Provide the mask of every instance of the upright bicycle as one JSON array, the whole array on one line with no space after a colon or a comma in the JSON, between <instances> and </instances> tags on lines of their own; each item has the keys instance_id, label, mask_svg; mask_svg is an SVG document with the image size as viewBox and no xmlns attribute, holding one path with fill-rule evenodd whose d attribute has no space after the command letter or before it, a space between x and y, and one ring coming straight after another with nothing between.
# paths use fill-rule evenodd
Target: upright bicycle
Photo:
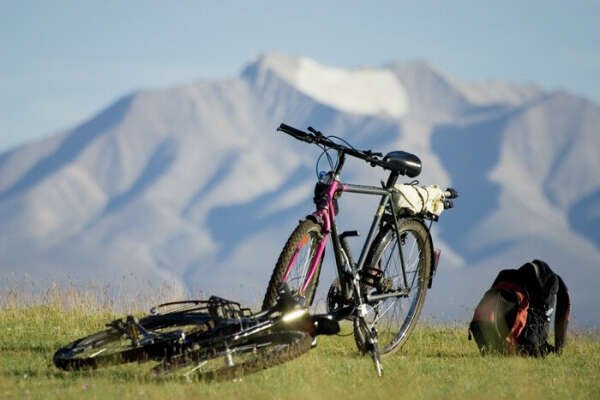
<instances>
[{"instance_id":1,"label":"upright bicycle","mask_svg":"<svg viewBox=\"0 0 600 400\"><path fill-rule=\"evenodd\" d=\"M325 135L309 126L308 133L282 123L277 130L285 133L299 140L319 146L330 163L330 170L318 173L314 200L316 210L299 223L287 241L274 268L262 305L264 310L276 303L277 289L282 282L287 283L294 294L303 299L307 306L312 304L318 284L326 245L331 240L338 276L330 286L327 298L328 311L350 309L349 317L353 322L354 337L359 351L371 353L378 369L381 374L379 355L390 354L399 349L409 336L417 321L437 267L439 252L434 250L429 228L432 222L437 220L442 209L454 207L451 199L458 197L454 189L441 190L435 187L431 190L418 186L417 180L405 185L396 185L400 176L414 178L421 173L421 162L417 156L403 151L393 151L384 156L369 150L358 150L339 138ZM357 231L337 232L338 197L343 193L380 196L380 200L357 262L352 255L347 238L359 236ZM380 167L389 172L387 179L381 186L368 186L346 183L340 180L347 155L364 161L374 167ZM407 187L416 193L417 200L408 198ZM335 163L329 152L336 152Z\"/></svg>"}]
</instances>

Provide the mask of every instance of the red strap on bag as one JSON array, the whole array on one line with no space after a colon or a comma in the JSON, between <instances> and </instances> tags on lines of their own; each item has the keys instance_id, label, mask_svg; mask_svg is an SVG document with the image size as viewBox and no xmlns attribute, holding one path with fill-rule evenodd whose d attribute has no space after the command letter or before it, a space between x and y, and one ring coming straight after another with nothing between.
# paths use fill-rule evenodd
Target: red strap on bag
<instances>
[{"instance_id":1,"label":"red strap on bag","mask_svg":"<svg viewBox=\"0 0 600 400\"><path fill-rule=\"evenodd\" d=\"M518 308L515 320L511 329L505 340L505 350L509 353L516 353L518 342L518 338L525 326L526 325L529 305L529 300L524 290L517 284L510 282L498 282L494 287L494 288L512 291L517 295L518 303Z\"/></svg>"}]
</instances>

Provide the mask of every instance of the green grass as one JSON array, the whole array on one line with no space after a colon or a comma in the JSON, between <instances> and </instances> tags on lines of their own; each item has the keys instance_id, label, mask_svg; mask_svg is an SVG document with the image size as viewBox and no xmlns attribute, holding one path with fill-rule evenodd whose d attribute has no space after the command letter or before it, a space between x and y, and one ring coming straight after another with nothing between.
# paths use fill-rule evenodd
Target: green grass
<instances>
[{"instance_id":1,"label":"green grass","mask_svg":"<svg viewBox=\"0 0 600 400\"><path fill-rule=\"evenodd\" d=\"M0 399L41 398L133 398L156 399L176 398L223 399L234 398L253 399L276 398L303 399L373 399L471 398L482 399L511 398L544 399L600 398L600 335L596 332L572 334L562 357L552 356L542 359L514 357L480 356L474 342L468 342L466 326L419 326L401 351L383 360L385 377L378 379L370 359L358 355L351 336L320 337L318 346L296 360L244 378L240 382L217 383L189 383L179 380L156 381L147 374L149 366L134 364L81 373L69 373L55 369L50 359L57 348L79 337L98 330L115 315L93 311L88 306L54 306L6 307L0 309Z\"/></svg>"}]
</instances>

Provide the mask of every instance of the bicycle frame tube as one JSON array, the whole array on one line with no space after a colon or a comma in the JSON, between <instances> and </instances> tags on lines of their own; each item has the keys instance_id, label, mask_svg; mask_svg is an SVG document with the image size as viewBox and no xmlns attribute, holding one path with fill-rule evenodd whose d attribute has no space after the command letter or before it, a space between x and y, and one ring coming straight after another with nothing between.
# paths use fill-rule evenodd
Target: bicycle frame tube
<instances>
[{"instance_id":1,"label":"bicycle frame tube","mask_svg":"<svg viewBox=\"0 0 600 400\"><path fill-rule=\"evenodd\" d=\"M319 245L316 253L312 260L309 273L306 277L301 289L299 293L303 294L312 278L321 259L328 240L331 233L332 222L335 222L335 214L333 202L334 201L334 197L339 187L339 182L337 179L333 179L328 189L326 202L323 202L313 214L317 219L323 221L322 224L324 236ZM288 274L291 268L288 268Z\"/></svg>"},{"instance_id":2,"label":"bicycle frame tube","mask_svg":"<svg viewBox=\"0 0 600 400\"><path fill-rule=\"evenodd\" d=\"M308 286L316 271L317 266L321 259L325 248L332 231L337 231L335 224L334 197L337 192L344 192L373 195L377 195L382 197L365 243L361 252L358 264L350 267L360 270L363 266L377 230L382 218L385 207L390 200L391 194L388 190L372 186L368 186L349 184L342 184L335 178L328 188L326 201L320 204L318 208L312 215L322 222L324 236L311 263L310 269L301 288L300 293L304 293ZM340 252L340 245L339 240L333 240L334 250L336 254L336 262L338 265L338 275L342 270L343 266L337 256ZM284 280L286 279L296 258L295 254L285 275Z\"/></svg>"},{"instance_id":3,"label":"bicycle frame tube","mask_svg":"<svg viewBox=\"0 0 600 400\"><path fill-rule=\"evenodd\" d=\"M337 177L343 167L345 160L345 153L342 151L338 151L338 160L334 170L333 178L328 188L326 200L317 206L317 210L312 214L317 220L322 222L324 236L320 243L316 253L312 260L309 272L300 290L300 295L304 294L308 286L316 271L317 266L323 256L324 251L331 232L332 224L335 220L335 213L333 204L335 195L339 188L340 183ZM296 260L299 248L296 251L284 276L283 281L287 280L287 278ZM335 245L340 241L334 240L335 253L340 250ZM338 256L336 255L336 263L339 263Z\"/></svg>"},{"instance_id":4,"label":"bicycle frame tube","mask_svg":"<svg viewBox=\"0 0 600 400\"><path fill-rule=\"evenodd\" d=\"M360 255L358 262L356 266L356 270L361 270L363 267L369 250L372 244L378 227L381 221L386 206L390 200L391 196L391 192L383 188L368 186L349 184L343 184L342 186L345 192L381 196L381 199L372 222L370 229Z\"/></svg>"},{"instance_id":5,"label":"bicycle frame tube","mask_svg":"<svg viewBox=\"0 0 600 400\"><path fill-rule=\"evenodd\" d=\"M309 271L300 289L299 294L304 294L308 286L316 271L318 264L322 257L327 243L331 233L332 223L335 217L333 202L334 197L339 188L339 181L333 180L328 188L326 201L320 204L317 209L312 215L321 223L324 235L320 242L316 252L312 259ZM282 279L285 282L288 278L291 271L296 261L300 250L306 243L305 240L298 245L292 258Z\"/></svg>"}]
</instances>

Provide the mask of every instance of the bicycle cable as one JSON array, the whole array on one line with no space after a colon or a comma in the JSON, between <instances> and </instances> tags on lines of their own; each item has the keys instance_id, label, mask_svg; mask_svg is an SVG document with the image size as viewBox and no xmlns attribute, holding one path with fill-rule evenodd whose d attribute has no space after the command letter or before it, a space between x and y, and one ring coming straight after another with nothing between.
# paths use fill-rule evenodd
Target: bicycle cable
<instances>
[{"instance_id":1,"label":"bicycle cable","mask_svg":"<svg viewBox=\"0 0 600 400\"><path fill-rule=\"evenodd\" d=\"M329 152L330 149L322 145L318 144L318 148L322 149L322 152L317 159L315 167L315 171L317 179L319 179L319 165L321 158L325 155L326 155L330 168L330 170L333 170L334 166L333 160Z\"/></svg>"},{"instance_id":2,"label":"bicycle cable","mask_svg":"<svg viewBox=\"0 0 600 400\"><path fill-rule=\"evenodd\" d=\"M332 139L330 138L336 139L342 142L348 146L353 150L358 151L355 147L346 140L337 136L333 135L329 135L331 136L327 136L327 139Z\"/></svg>"},{"instance_id":3,"label":"bicycle cable","mask_svg":"<svg viewBox=\"0 0 600 400\"><path fill-rule=\"evenodd\" d=\"M318 167L321 159L325 154L327 157L330 168L330 170L334 170L334 165L333 160L329 153L331 149L326 147L326 146L321 144L317 144L318 147L322 149L322 152L317 159L315 170L317 178L319 178L319 169ZM339 141L343 143L348 146L351 150L358 151L353 145L346 140L340 137L334 135L330 135L325 137L327 139L334 139Z\"/></svg>"}]
</instances>

